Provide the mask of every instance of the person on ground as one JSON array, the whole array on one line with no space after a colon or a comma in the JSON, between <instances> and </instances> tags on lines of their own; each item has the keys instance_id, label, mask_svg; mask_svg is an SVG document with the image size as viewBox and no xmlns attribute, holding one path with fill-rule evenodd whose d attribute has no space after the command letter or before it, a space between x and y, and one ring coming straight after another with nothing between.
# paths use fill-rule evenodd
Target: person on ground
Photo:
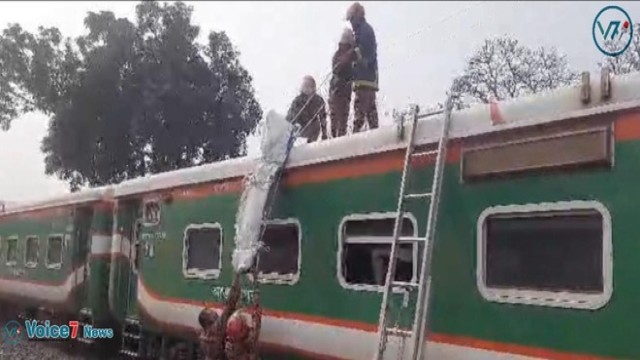
<instances>
[{"instance_id":1,"label":"person on ground","mask_svg":"<svg viewBox=\"0 0 640 360\"><path fill-rule=\"evenodd\" d=\"M228 320L236 310L241 297L240 276L235 274L229 294L223 310L220 312L212 308L205 307L199 315L198 320L202 329L200 330L199 339L200 345L206 360L219 360L224 358L225 354L226 329Z\"/></svg>"}]
</instances>

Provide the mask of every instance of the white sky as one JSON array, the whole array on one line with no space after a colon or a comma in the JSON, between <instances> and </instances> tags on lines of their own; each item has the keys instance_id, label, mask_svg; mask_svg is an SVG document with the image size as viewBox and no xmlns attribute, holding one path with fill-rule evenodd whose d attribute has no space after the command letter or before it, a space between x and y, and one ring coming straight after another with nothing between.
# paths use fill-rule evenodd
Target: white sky
<instances>
[{"instance_id":1,"label":"white sky","mask_svg":"<svg viewBox=\"0 0 640 360\"><path fill-rule=\"evenodd\" d=\"M595 71L601 56L593 43L591 29L594 17L600 9L610 3L600 2L393 2L362 2L377 36L380 72L379 108L383 112L412 103L427 105L445 101L443 96L453 77L462 71L466 59L488 36L509 35L529 46L554 46L567 55L573 69ZM203 42L210 30L225 30L241 54L241 62L253 76L257 96L265 113L272 108L283 114L298 90L300 79L307 74L313 75L319 84L329 70L331 58L341 31L347 25L343 18L350 2L306 2L189 2L194 8L193 22L201 27L201 37ZM33 112L15 120L10 131L0 133L0 200L25 201L67 192L67 184L44 175L44 157L40 150L40 143L47 130L47 117ZM58 27L65 36L78 36L84 32L83 19L88 11L110 10L120 17L134 18L136 2L4 2L0 3L0 27L17 22L32 32L40 25ZM640 2L622 3L634 22L640 21ZM250 154L255 153L258 142L255 137L249 142ZM391 119L383 119L382 124L388 123Z\"/></svg>"}]
</instances>

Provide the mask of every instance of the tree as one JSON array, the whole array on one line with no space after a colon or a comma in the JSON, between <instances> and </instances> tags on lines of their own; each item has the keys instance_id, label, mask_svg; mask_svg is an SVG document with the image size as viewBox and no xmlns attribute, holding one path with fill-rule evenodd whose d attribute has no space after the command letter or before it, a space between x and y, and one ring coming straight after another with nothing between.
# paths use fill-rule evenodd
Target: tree
<instances>
[{"instance_id":1,"label":"tree","mask_svg":"<svg viewBox=\"0 0 640 360\"><path fill-rule=\"evenodd\" d=\"M14 118L27 111L38 110L50 116L49 131L42 144L47 174L53 174L70 183L72 190L84 185L98 186L148 174L172 170L238 156L246 152L246 138L256 126L263 113L254 95L251 76L239 62L239 54L224 32L210 32L207 45L197 43L199 28L191 23L192 8L180 3L167 4L145 1L137 5L135 22L116 17L110 12L88 13L85 19L87 34L73 39L64 39L58 30L40 28L37 34L31 34L14 25L4 30L0 38L0 124L6 130Z\"/></svg>"},{"instance_id":2,"label":"tree","mask_svg":"<svg viewBox=\"0 0 640 360\"><path fill-rule=\"evenodd\" d=\"M640 71L640 24L635 24L634 27L633 37L629 46L623 53L615 57L606 57L599 65L601 68L607 66L615 74L624 74L637 71ZM626 43L622 43L618 40L614 41L609 40L605 42L604 46L606 50L613 53L621 50Z\"/></svg>"},{"instance_id":3,"label":"tree","mask_svg":"<svg viewBox=\"0 0 640 360\"><path fill-rule=\"evenodd\" d=\"M570 84L577 79L577 74L569 69L565 56L559 54L554 48L548 49L542 47L535 49L528 48L520 44L517 40L504 37L485 40L484 45L474 53L469 60L462 76L455 79L452 90L456 96L456 104L459 108L469 105L463 103L463 96L471 97L475 102L488 103L492 98L498 101L534 93Z\"/></svg>"}]
</instances>

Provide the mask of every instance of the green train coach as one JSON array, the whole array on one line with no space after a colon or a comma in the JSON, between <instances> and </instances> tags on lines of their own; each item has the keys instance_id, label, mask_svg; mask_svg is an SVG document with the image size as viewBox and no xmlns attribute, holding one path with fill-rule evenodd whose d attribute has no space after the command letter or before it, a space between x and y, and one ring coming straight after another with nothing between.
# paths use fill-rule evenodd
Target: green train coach
<instances>
[{"instance_id":1,"label":"green train coach","mask_svg":"<svg viewBox=\"0 0 640 360\"><path fill-rule=\"evenodd\" d=\"M31 319L43 319L76 320L83 324L92 324L98 326L114 326L107 300L112 231L112 204L108 199L112 191L110 187L98 188L37 202L15 205L0 212L0 297L4 320L10 320L12 314Z\"/></svg>"},{"instance_id":2,"label":"green train coach","mask_svg":"<svg viewBox=\"0 0 640 360\"><path fill-rule=\"evenodd\" d=\"M633 315L640 300L640 242L636 241L634 204L640 203L640 192L632 189L640 180L640 74L612 77L605 74L597 79L546 93L496 104L480 105L452 114L433 258L426 359L640 359L640 338ZM220 307L232 278L231 254L234 248L235 219L245 176L253 171L257 159L246 157L129 180L106 188L88 190L36 205L8 207L0 216L0 295L5 306L39 317L53 312L116 329L122 355L145 358L197 358L198 315L205 306ZM391 243L406 145L393 125L357 134L293 148L262 239L268 250L260 256L260 299L264 312L260 338L262 359L370 359L376 347L379 313ZM398 256L397 279L407 281L418 278L421 244L402 244ZM418 121L416 132L418 151L436 148L443 116ZM409 205L402 227L405 235L416 236L426 225L428 206L418 200ZM407 187L419 190L432 181L435 157L417 157ZM398 292L391 299L403 322L411 315L414 294ZM389 358L402 358L403 343L393 340Z\"/></svg>"}]
</instances>

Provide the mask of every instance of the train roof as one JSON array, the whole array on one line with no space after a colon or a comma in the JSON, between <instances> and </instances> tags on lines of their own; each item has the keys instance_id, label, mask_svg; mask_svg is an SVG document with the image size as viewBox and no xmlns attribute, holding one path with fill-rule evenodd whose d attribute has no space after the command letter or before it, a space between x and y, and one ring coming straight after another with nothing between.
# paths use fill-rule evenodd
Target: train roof
<instances>
[{"instance_id":1,"label":"train roof","mask_svg":"<svg viewBox=\"0 0 640 360\"><path fill-rule=\"evenodd\" d=\"M606 100L602 100L601 76L590 76L590 101L586 104L581 101L582 84L579 84L498 103L504 123L494 124L491 119L490 104L480 104L464 110L453 113L450 128L450 138L462 138L516 128L553 122L628 109L640 106L640 73L611 77L610 84L610 97ZM395 126L383 126L377 129L337 138L293 147L286 168L297 167L397 149L405 147L405 142L398 139ZM256 161L256 157L243 157L224 161L152 175L124 181L115 187L114 196L119 197L158 190L243 176L251 171ZM444 114L419 121L416 131L416 145L435 143L438 139Z\"/></svg>"},{"instance_id":2,"label":"train roof","mask_svg":"<svg viewBox=\"0 0 640 360\"><path fill-rule=\"evenodd\" d=\"M4 210L0 207L0 217L5 215L40 210L62 206L93 202L106 199L112 196L113 192L113 186L104 186L106 187L91 188L76 192L57 196L42 200L30 202L6 204Z\"/></svg>"},{"instance_id":3,"label":"train roof","mask_svg":"<svg viewBox=\"0 0 640 360\"><path fill-rule=\"evenodd\" d=\"M585 104L581 100L582 87L580 84L498 103L503 122L498 124L492 123L489 104L480 104L461 111L454 112L450 126L450 139L461 138L518 128L640 107L640 72L626 75L611 77L610 99L602 100L600 77L591 77L590 83L591 101ZM121 197L165 189L243 176L251 172L256 163L257 157L243 157L214 163L131 179L115 185L84 190L55 197L40 201L7 205L4 210L0 209L0 216L9 214L102 200L111 197ZM383 126L377 129L337 138L294 147L287 163L286 168L297 167L405 148L406 143L398 139L395 126ZM444 114L440 114L420 121L416 130L416 145L435 143L438 139Z\"/></svg>"}]
</instances>

